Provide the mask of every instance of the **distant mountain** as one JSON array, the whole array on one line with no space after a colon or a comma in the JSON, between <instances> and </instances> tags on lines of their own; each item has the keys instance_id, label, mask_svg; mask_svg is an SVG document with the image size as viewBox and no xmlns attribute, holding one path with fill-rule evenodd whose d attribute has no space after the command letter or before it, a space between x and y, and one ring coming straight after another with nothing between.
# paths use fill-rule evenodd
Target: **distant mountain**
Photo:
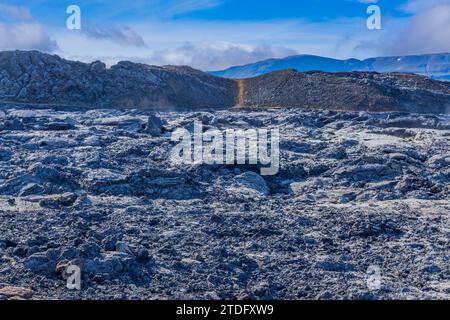
<instances>
[{"instance_id":1,"label":"distant mountain","mask_svg":"<svg viewBox=\"0 0 450 320\"><path fill-rule=\"evenodd\" d=\"M355 71L384 72L390 72L413 73L427 76L434 79L445 80L450 81L450 53L443 53L441 54L435 54L408 56L380 57L363 60L354 59L340 60L310 55L300 55L279 59L271 59L247 65L232 67L222 71L215 71L210 73L217 76L240 79L254 77L276 71L287 69L294 69L298 71L348 72Z\"/></svg>"},{"instance_id":2,"label":"distant mountain","mask_svg":"<svg viewBox=\"0 0 450 320\"><path fill-rule=\"evenodd\" d=\"M184 66L152 66L123 61L107 69L103 62L84 63L66 60L54 55L45 54L35 51L10 51L0 53L0 104L29 104L33 105L102 108L132 108L170 110L202 109L244 107L277 108L290 107L302 109L318 109L364 111L397 111L427 113L444 113L450 111L450 82L436 81L423 76L397 73L345 72L327 73L318 71L304 72L288 69L271 73L248 79L230 79L216 76ZM336 72L339 62L328 61L329 68Z\"/></svg>"}]
</instances>

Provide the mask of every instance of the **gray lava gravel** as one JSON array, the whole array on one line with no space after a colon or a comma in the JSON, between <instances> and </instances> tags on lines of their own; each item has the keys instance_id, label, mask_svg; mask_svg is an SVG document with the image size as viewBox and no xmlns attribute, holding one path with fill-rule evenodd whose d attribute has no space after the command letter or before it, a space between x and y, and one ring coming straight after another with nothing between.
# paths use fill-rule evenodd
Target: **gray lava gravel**
<instances>
[{"instance_id":1,"label":"gray lava gravel","mask_svg":"<svg viewBox=\"0 0 450 320\"><path fill-rule=\"evenodd\" d=\"M429 299L450 299L450 200L450 116L382 113L282 110L266 110L166 113L155 114L134 110L55 111L8 107L0 111L0 298L7 299L1 289L8 286L32 289L34 299ZM171 132L180 127L191 128L194 120L200 120L207 129L279 128L281 133L281 162L277 176L259 176L259 167L247 165L173 165L168 158L172 149ZM60 271L72 263L82 267L82 290L69 291ZM380 269L380 287L371 288L369 269L374 266Z\"/></svg>"}]
</instances>

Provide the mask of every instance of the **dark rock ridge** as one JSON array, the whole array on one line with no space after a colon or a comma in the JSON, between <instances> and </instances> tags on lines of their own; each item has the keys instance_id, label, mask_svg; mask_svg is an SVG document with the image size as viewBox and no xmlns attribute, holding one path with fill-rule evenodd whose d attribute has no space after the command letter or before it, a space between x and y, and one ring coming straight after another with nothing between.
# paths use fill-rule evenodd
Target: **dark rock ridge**
<instances>
[{"instance_id":1,"label":"dark rock ridge","mask_svg":"<svg viewBox=\"0 0 450 320\"><path fill-rule=\"evenodd\" d=\"M128 62L121 62L107 69L104 63L97 61L90 64L65 60L55 55L49 55L34 51L29 52L19 51L0 53L0 100L17 102L87 106L92 107L129 107L152 108L182 108L229 107L234 105L234 95L236 88L234 81L216 77L188 67L180 67L170 66L160 67Z\"/></svg>"},{"instance_id":2,"label":"dark rock ridge","mask_svg":"<svg viewBox=\"0 0 450 320\"><path fill-rule=\"evenodd\" d=\"M299 72L289 69L239 81L240 85L240 93L239 104L263 107L272 107L287 106L308 109L321 109L382 112L387 111L398 111L424 113L446 113L450 108L450 83L437 81L421 76L406 74L388 73L384 74L365 72L326 73L317 71L307 72Z\"/></svg>"},{"instance_id":3,"label":"dark rock ridge","mask_svg":"<svg viewBox=\"0 0 450 320\"><path fill-rule=\"evenodd\" d=\"M218 77L184 66L168 66L160 67L128 62L121 62L107 69L104 63L98 61L89 64L65 60L55 55L44 54L36 51L10 51L0 53L0 102L9 103L43 104L97 108L130 108L176 110L185 109L207 109L231 108L235 106L258 107L294 107L312 109L323 109L361 111L401 111L423 113L446 113L450 108L450 83L437 81L421 76L393 73L383 74L368 72L352 72L336 73L308 72L304 73L293 70L285 70L249 79L237 80Z\"/></svg>"}]
</instances>

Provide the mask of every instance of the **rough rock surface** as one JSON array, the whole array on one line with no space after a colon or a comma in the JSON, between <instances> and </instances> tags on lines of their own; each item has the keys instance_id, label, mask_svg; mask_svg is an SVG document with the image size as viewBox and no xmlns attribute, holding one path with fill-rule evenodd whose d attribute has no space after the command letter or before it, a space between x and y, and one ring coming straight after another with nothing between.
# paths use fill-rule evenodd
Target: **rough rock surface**
<instances>
[{"instance_id":1,"label":"rough rock surface","mask_svg":"<svg viewBox=\"0 0 450 320\"><path fill-rule=\"evenodd\" d=\"M424 113L445 113L450 111L450 82L440 82L421 76L394 73L384 74L365 72L330 73L316 72L301 73L294 70L288 70L272 73L251 79L235 80L218 77L187 67L179 67L171 66L159 67L127 62L121 62L109 68L99 61L89 64L65 60L53 55L44 54L34 51L0 52L0 103L10 102L36 104L46 104L92 108L131 108L173 110L197 110L207 108L258 107L288 107L359 111L402 111ZM69 122L63 123L46 123L47 129L57 131L69 129L74 125ZM11 121L4 124L5 129L21 128L21 123Z\"/></svg>"},{"instance_id":2,"label":"rough rock surface","mask_svg":"<svg viewBox=\"0 0 450 320\"><path fill-rule=\"evenodd\" d=\"M66 106L107 107L174 108L182 109L187 108L191 109L208 107L225 108L233 106L236 87L234 81L210 75L188 67L179 67L171 66L161 67L151 66L123 61L107 69L104 63L97 61L90 64L66 60L54 55L45 54L34 51L0 52L0 100L28 103L59 104Z\"/></svg>"},{"instance_id":3,"label":"rough rock surface","mask_svg":"<svg viewBox=\"0 0 450 320\"><path fill-rule=\"evenodd\" d=\"M8 107L0 112L0 289L6 287L33 288L33 298L94 299L273 299L450 299L449 245L450 205L450 117L414 114L283 110L164 113L157 114L134 110L55 111ZM245 128L280 128L281 165L278 175L262 177L256 165L174 165L167 159L172 147L171 132L180 127L190 128L194 120L201 120L204 124L221 130ZM82 269L82 291L68 291L63 268L75 264ZM159 136L147 132L149 116L159 118L163 127ZM380 268L380 287L369 287L369 266ZM59 123L59 130L54 130L50 123Z\"/></svg>"},{"instance_id":4,"label":"rough rock surface","mask_svg":"<svg viewBox=\"0 0 450 320\"><path fill-rule=\"evenodd\" d=\"M19 300L25 299L29 299L33 296L33 292L31 289L18 287L14 287L6 286L8 287L0 288L0 296L3 296L9 299L15 299L13 300L21 299Z\"/></svg>"},{"instance_id":5,"label":"rough rock surface","mask_svg":"<svg viewBox=\"0 0 450 320\"><path fill-rule=\"evenodd\" d=\"M248 79L238 81L241 85L239 102L242 106L277 107L288 107L360 111L395 111L429 113L443 113L450 112L450 82L439 82L426 77L408 74L359 72L328 73L320 72L300 72L290 69Z\"/></svg>"}]
</instances>

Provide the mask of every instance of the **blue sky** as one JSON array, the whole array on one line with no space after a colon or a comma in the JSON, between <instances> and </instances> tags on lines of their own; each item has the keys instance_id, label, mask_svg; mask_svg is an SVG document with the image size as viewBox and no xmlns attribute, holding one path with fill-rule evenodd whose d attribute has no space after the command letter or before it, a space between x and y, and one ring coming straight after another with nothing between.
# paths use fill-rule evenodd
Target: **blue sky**
<instances>
[{"instance_id":1,"label":"blue sky","mask_svg":"<svg viewBox=\"0 0 450 320\"><path fill-rule=\"evenodd\" d=\"M281 57L294 54L314 54L339 58L363 58L381 55L413 54L450 51L450 0L269 0L137 0L131 1L115 0L72 0L68 1L38 0L29 1L17 0L0 0L0 50L21 49L36 49L83 61L100 59L112 64L120 60L129 60L154 64L188 64L204 70L212 70L274 57ZM72 4L80 6L82 14L82 30L68 30L65 26L67 17L66 8ZM367 30L367 7L372 4L379 5L382 13L382 30Z\"/></svg>"},{"instance_id":2,"label":"blue sky","mask_svg":"<svg viewBox=\"0 0 450 320\"><path fill-rule=\"evenodd\" d=\"M278 1L250 0L184 0L179 1L169 0L126 1L118 0L105 1L99 0L84 1L64 0L55 1L49 0L22 1L18 0L7 0L0 3L23 6L29 8L34 14L49 22L56 23L65 18L65 9L68 5L75 4L80 6L88 19L95 19L100 23L105 22L128 23L149 18L177 19L220 20L234 21L243 20L294 19L303 18L312 21L322 21L342 17L361 17L370 1L346 0L282 0ZM409 2L406 0L382 0L378 1L371 1L382 6L384 10L395 16L405 16L405 11L403 6Z\"/></svg>"}]
</instances>

